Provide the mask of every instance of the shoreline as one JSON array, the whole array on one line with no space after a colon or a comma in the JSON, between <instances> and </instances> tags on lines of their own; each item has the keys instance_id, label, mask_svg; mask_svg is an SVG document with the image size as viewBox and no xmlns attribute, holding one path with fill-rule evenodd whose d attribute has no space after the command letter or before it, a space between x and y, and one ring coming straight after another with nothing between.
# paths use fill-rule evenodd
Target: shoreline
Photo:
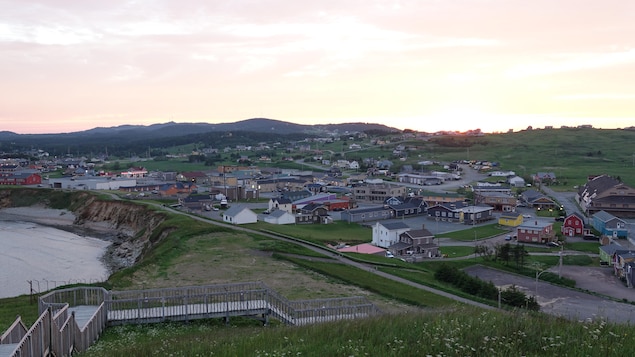
<instances>
[{"instance_id":1,"label":"shoreline","mask_svg":"<svg viewBox=\"0 0 635 357\"><path fill-rule=\"evenodd\" d=\"M29 207L9 207L0 209L0 221L28 222L72 233L78 236L98 239L110 243L104 250L100 260L108 272L109 275L123 268L130 266L130 262L123 259L116 253L117 247L121 245L123 240L118 230L111 228L106 224L97 223L86 225L75 225L76 216L72 211L64 209L55 209L38 206L31 206Z\"/></svg>"}]
</instances>

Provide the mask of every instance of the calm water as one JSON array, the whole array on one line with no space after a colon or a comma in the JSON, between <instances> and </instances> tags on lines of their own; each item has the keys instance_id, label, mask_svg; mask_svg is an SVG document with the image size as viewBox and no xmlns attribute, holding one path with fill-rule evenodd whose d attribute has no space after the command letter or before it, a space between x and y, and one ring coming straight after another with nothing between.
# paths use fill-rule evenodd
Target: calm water
<instances>
[{"instance_id":1,"label":"calm water","mask_svg":"<svg viewBox=\"0 0 635 357\"><path fill-rule=\"evenodd\" d=\"M100 260L106 248L110 243L94 238L81 236L61 230L27 222L11 221L0 221L0 298L16 296L29 293L30 286L28 282L30 280L35 291L45 291L52 288L69 283L104 281L108 275L108 270Z\"/></svg>"}]
</instances>

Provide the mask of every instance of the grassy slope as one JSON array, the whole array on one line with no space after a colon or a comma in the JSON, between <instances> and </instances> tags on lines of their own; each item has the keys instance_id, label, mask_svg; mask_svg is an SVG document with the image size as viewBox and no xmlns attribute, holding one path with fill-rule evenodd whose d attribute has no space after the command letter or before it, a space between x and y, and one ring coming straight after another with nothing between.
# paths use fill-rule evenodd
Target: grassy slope
<instances>
[{"instance_id":1,"label":"grassy slope","mask_svg":"<svg viewBox=\"0 0 635 357\"><path fill-rule=\"evenodd\" d=\"M196 322L189 324L178 324L137 326L133 325L109 329L96 345L82 356L201 356L206 355L221 356L427 356L630 356L635 348L634 329L602 323L572 323L562 319L530 313L485 311L467 308L455 308L446 310L382 316L377 318L329 323L303 327L274 326L267 328L255 326L244 320L234 319L235 327L228 328L219 322Z\"/></svg>"}]
</instances>

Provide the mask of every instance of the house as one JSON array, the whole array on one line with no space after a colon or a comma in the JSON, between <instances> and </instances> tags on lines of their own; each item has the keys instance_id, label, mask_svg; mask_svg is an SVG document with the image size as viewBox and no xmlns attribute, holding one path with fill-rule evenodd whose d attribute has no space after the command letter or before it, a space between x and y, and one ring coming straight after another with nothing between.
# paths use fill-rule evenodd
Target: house
<instances>
[{"instance_id":1,"label":"house","mask_svg":"<svg viewBox=\"0 0 635 357\"><path fill-rule=\"evenodd\" d=\"M181 182L177 182L172 184L166 184L160 185L158 191L161 196L189 195L190 194L197 191L198 186L193 183Z\"/></svg>"},{"instance_id":2,"label":"house","mask_svg":"<svg viewBox=\"0 0 635 357\"><path fill-rule=\"evenodd\" d=\"M613 257L616 251L621 250L625 248L616 242L612 241L608 244L602 245L599 248L599 254L600 264L602 265L613 266Z\"/></svg>"},{"instance_id":3,"label":"house","mask_svg":"<svg viewBox=\"0 0 635 357\"><path fill-rule=\"evenodd\" d=\"M520 187L524 187L526 186L526 182L525 181L522 177L518 176L509 177L507 181L511 187L516 187L516 188Z\"/></svg>"},{"instance_id":4,"label":"house","mask_svg":"<svg viewBox=\"0 0 635 357\"><path fill-rule=\"evenodd\" d=\"M264 214L260 216L261 220L267 223L274 224L296 224L296 216L293 214L281 209L275 209L268 214Z\"/></svg>"},{"instance_id":5,"label":"house","mask_svg":"<svg viewBox=\"0 0 635 357\"><path fill-rule=\"evenodd\" d=\"M258 215L248 208L240 205L233 205L223 213L223 220L224 222L236 225L243 224L256 223L258 219Z\"/></svg>"},{"instance_id":6,"label":"house","mask_svg":"<svg viewBox=\"0 0 635 357\"><path fill-rule=\"evenodd\" d=\"M474 206L468 206L461 209L462 213L462 220L464 224L478 224L495 218L493 214L493 207L486 205L476 205Z\"/></svg>"},{"instance_id":7,"label":"house","mask_svg":"<svg viewBox=\"0 0 635 357\"><path fill-rule=\"evenodd\" d=\"M121 177L130 178L139 178L146 177L148 174L148 170L143 167L131 167L126 171L120 172L119 176Z\"/></svg>"},{"instance_id":8,"label":"house","mask_svg":"<svg viewBox=\"0 0 635 357\"><path fill-rule=\"evenodd\" d=\"M626 281L627 270L633 269L628 265L635 263L635 251L629 250L616 250L613 255L613 265L615 276L621 280ZM632 274L630 271L627 273Z\"/></svg>"},{"instance_id":9,"label":"house","mask_svg":"<svg viewBox=\"0 0 635 357\"><path fill-rule=\"evenodd\" d=\"M185 172L177 174L176 179L177 181L190 182L196 183L203 184L208 182L207 176L203 172L197 171L193 171L195 172Z\"/></svg>"},{"instance_id":10,"label":"house","mask_svg":"<svg viewBox=\"0 0 635 357\"><path fill-rule=\"evenodd\" d=\"M513 195L505 193L499 192L493 192L479 191L478 194L475 190L475 202L479 204L484 204L493 207L494 211L505 212L515 212L517 204L517 199Z\"/></svg>"},{"instance_id":11,"label":"house","mask_svg":"<svg viewBox=\"0 0 635 357\"><path fill-rule=\"evenodd\" d=\"M592 230L585 224L585 219L581 215L577 213L573 213L565 217L561 229L562 234L567 237L590 235Z\"/></svg>"},{"instance_id":12,"label":"house","mask_svg":"<svg viewBox=\"0 0 635 357\"><path fill-rule=\"evenodd\" d=\"M635 262L630 261L626 264L623 269L623 274L626 285L629 288L633 288L635 283Z\"/></svg>"},{"instance_id":13,"label":"house","mask_svg":"<svg viewBox=\"0 0 635 357\"><path fill-rule=\"evenodd\" d=\"M293 202L307 198L313 196L313 193L305 189L301 189L303 190L291 191L286 191L282 193L282 197L287 198Z\"/></svg>"},{"instance_id":14,"label":"house","mask_svg":"<svg viewBox=\"0 0 635 357\"><path fill-rule=\"evenodd\" d=\"M352 209L346 210L341 212L341 220L346 221L350 223L361 223L369 221L385 220L386 219L394 218L394 210L386 205L378 205L378 206L359 208Z\"/></svg>"},{"instance_id":15,"label":"house","mask_svg":"<svg viewBox=\"0 0 635 357\"><path fill-rule=\"evenodd\" d=\"M354 208L355 206L355 202L345 197L346 198L339 199L335 199L323 202L323 205L330 211L342 211L348 209Z\"/></svg>"},{"instance_id":16,"label":"house","mask_svg":"<svg viewBox=\"0 0 635 357\"><path fill-rule=\"evenodd\" d=\"M373 225L372 230L372 244L379 247L387 248L399 241L399 236L403 233L411 229L408 225L401 221L395 222L377 222Z\"/></svg>"},{"instance_id":17,"label":"house","mask_svg":"<svg viewBox=\"0 0 635 357\"><path fill-rule=\"evenodd\" d=\"M207 211L211 210L214 203L214 199L209 195L191 195L179 200L179 203L184 207L190 210L200 210L198 211L207 210Z\"/></svg>"},{"instance_id":18,"label":"house","mask_svg":"<svg viewBox=\"0 0 635 357\"><path fill-rule=\"evenodd\" d=\"M326 224L332 222L332 218L328 214L328 209L323 205L315 202L305 205L299 209L295 217L295 222L298 224Z\"/></svg>"},{"instance_id":19,"label":"house","mask_svg":"<svg viewBox=\"0 0 635 357\"><path fill-rule=\"evenodd\" d=\"M415 256L427 258L438 257L439 255L439 249L438 245L434 243L434 235L423 226L421 229L409 230L399 234L399 241L398 241L387 248L396 256Z\"/></svg>"},{"instance_id":20,"label":"house","mask_svg":"<svg viewBox=\"0 0 635 357\"><path fill-rule=\"evenodd\" d=\"M456 221L460 221L464 218L461 209L468 206L465 202L449 202L447 203L441 203L428 208L428 217L432 218L436 220L452 222Z\"/></svg>"},{"instance_id":21,"label":"house","mask_svg":"<svg viewBox=\"0 0 635 357\"><path fill-rule=\"evenodd\" d=\"M294 213L294 206L291 200L287 198L283 197L274 197L269 200L268 205L268 212L272 212L276 210L280 210L285 211L289 213Z\"/></svg>"},{"instance_id":22,"label":"house","mask_svg":"<svg viewBox=\"0 0 635 357\"><path fill-rule=\"evenodd\" d=\"M530 207L537 209L559 209L560 207L557 203L550 198L546 196L540 192L532 189L525 191L521 193L521 200L526 203Z\"/></svg>"},{"instance_id":23,"label":"house","mask_svg":"<svg viewBox=\"0 0 635 357\"><path fill-rule=\"evenodd\" d=\"M526 222L517 227L517 240L520 244L521 242L528 243L538 243L545 244L556 240L555 233L553 229L553 222L546 221L535 220L531 222Z\"/></svg>"},{"instance_id":24,"label":"house","mask_svg":"<svg viewBox=\"0 0 635 357\"><path fill-rule=\"evenodd\" d=\"M360 201L364 201L382 203L389 197L398 197L406 195L406 188L405 186L387 183L383 183L369 184L368 183L353 187L352 193L355 200Z\"/></svg>"},{"instance_id":25,"label":"house","mask_svg":"<svg viewBox=\"0 0 635 357\"><path fill-rule=\"evenodd\" d=\"M576 195L576 200L586 214L591 215L602 210L621 218L635 218L635 189L626 185L618 180L607 175L601 175L589 179L585 185L580 187Z\"/></svg>"},{"instance_id":26,"label":"house","mask_svg":"<svg viewBox=\"0 0 635 357\"><path fill-rule=\"evenodd\" d=\"M505 212L499 217L498 222L499 225L511 227L516 227L522 224L523 222L523 218L521 214L520 213L512 212Z\"/></svg>"},{"instance_id":27,"label":"house","mask_svg":"<svg viewBox=\"0 0 635 357\"><path fill-rule=\"evenodd\" d=\"M603 235L615 238L627 238L628 232L627 226L625 221L621 219L616 217L609 213L605 211L599 211L592 216L592 226L599 232Z\"/></svg>"},{"instance_id":28,"label":"house","mask_svg":"<svg viewBox=\"0 0 635 357\"><path fill-rule=\"evenodd\" d=\"M328 201L333 200L337 198L336 194L330 193L321 193L313 194L310 196L304 197L293 201L293 204L297 210L308 204L315 203L323 204Z\"/></svg>"},{"instance_id":29,"label":"house","mask_svg":"<svg viewBox=\"0 0 635 357\"><path fill-rule=\"evenodd\" d=\"M0 174L0 185L36 185L42 183L42 178L40 174L36 172L28 170L24 170L24 171L4 172Z\"/></svg>"},{"instance_id":30,"label":"house","mask_svg":"<svg viewBox=\"0 0 635 357\"><path fill-rule=\"evenodd\" d=\"M421 191L416 196L423 199L428 207L443 203L449 203L462 202L465 200L465 196L457 194L458 193L444 192Z\"/></svg>"},{"instance_id":31,"label":"house","mask_svg":"<svg viewBox=\"0 0 635 357\"><path fill-rule=\"evenodd\" d=\"M399 218L405 218L409 217L422 215L426 213L427 205L423 199L416 197L407 197L403 198L391 197L384 202L395 212L394 217Z\"/></svg>"},{"instance_id":32,"label":"house","mask_svg":"<svg viewBox=\"0 0 635 357\"><path fill-rule=\"evenodd\" d=\"M556 177L555 173L551 172L538 172L532 176L533 182L536 184L544 184L548 185L556 181Z\"/></svg>"}]
</instances>

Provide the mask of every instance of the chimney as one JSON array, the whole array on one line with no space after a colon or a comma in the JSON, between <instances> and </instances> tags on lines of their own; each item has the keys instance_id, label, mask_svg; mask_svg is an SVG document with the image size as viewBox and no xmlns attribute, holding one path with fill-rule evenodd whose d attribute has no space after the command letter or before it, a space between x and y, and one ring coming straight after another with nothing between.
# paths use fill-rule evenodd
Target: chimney
<instances>
[{"instance_id":1,"label":"chimney","mask_svg":"<svg viewBox=\"0 0 635 357\"><path fill-rule=\"evenodd\" d=\"M536 219L535 224L537 227L537 221Z\"/></svg>"},{"instance_id":2,"label":"chimney","mask_svg":"<svg viewBox=\"0 0 635 357\"><path fill-rule=\"evenodd\" d=\"M425 224L422 224L422 229L425 229Z\"/></svg>"}]
</instances>

